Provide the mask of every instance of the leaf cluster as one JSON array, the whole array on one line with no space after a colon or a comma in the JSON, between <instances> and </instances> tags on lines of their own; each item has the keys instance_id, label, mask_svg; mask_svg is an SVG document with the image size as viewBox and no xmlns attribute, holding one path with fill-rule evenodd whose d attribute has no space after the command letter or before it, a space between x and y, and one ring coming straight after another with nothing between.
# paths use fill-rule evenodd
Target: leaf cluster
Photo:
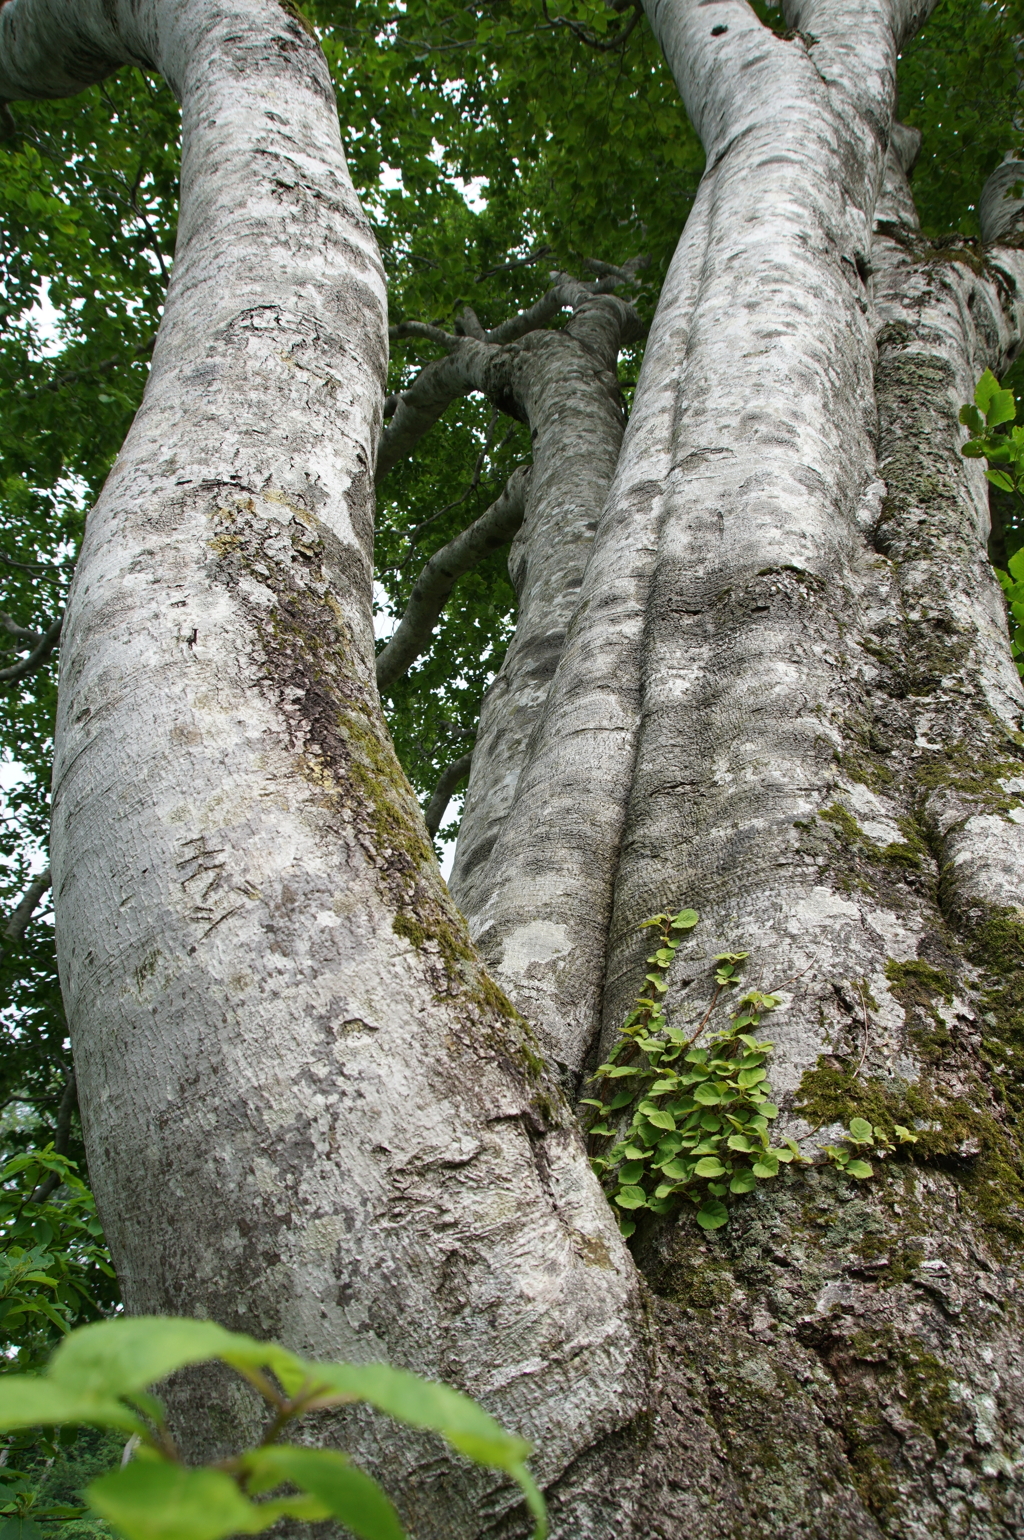
<instances>
[{"instance_id":1,"label":"leaf cluster","mask_svg":"<svg viewBox=\"0 0 1024 1540\"><path fill-rule=\"evenodd\" d=\"M986 477L992 485L1012 498L1019 518L1024 512L1024 424L1017 424L1018 407L1014 392L1001 385L991 370L986 369L975 388L974 401L961 407L959 419L972 436L960 447L963 457L987 460ZM1003 589L1009 616L1011 652L1019 672L1024 676L1024 547L1009 554L1007 568L995 567L997 577Z\"/></svg>"},{"instance_id":2,"label":"leaf cluster","mask_svg":"<svg viewBox=\"0 0 1024 1540\"><path fill-rule=\"evenodd\" d=\"M667 1023L661 999L668 989L667 975L683 935L698 923L697 911L685 910L674 916L659 915L643 923L658 927L660 945L647 960L651 968L643 981L650 987L627 1015L619 1042L593 1076L596 1083L629 1080L628 1086L605 1099L586 1099L597 1112L588 1130L591 1140L614 1141L591 1160L614 1204L623 1212L619 1225L628 1237L635 1229L634 1211L669 1213L683 1196L697 1205L697 1223L706 1230L718 1229L729 1220L724 1197L746 1194L800 1154L793 1140L773 1147L768 1124L778 1115L764 1066L773 1045L754 1036L764 1014L780 1003L779 997L754 989L743 994L728 1025L712 1035L706 1046L695 1046L722 994L739 987L746 952L719 953L715 958L713 996L703 1020L692 1037Z\"/></svg>"},{"instance_id":3,"label":"leaf cluster","mask_svg":"<svg viewBox=\"0 0 1024 1540\"><path fill-rule=\"evenodd\" d=\"M92 1509L127 1540L220 1540L229 1535L261 1533L285 1517L311 1523L334 1517L361 1540L403 1540L404 1531L392 1503L379 1486L340 1451L281 1441L281 1434L303 1415L362 1402L407 1425L439 1433L461 1456L504 1472L518 1483L536 1522L534 1540L542 1540L547 1531L544 1502L526 1466L530 1444L506 1432L471 1399L445 1386L383 1364L311 1364L273 1343L262 1343L209 1322L163 1317L120 1318L80 1328L62 1342L44 1374L0 1376L0 1430L10 1432L41 1426L87 1426L114 1430L129 1437L135 1455L127 1464L92 1481L85 1492ZM270 1418L261 1444L205 1467L183 1465L169 1430L163 1404L150 1388L181 1368L212 1360L218 1360L238 1372L266 1401Z\"/></svg>"},{"instance_id":4,"label":"leaf cluster","mask_svg":"<svg viewBox=\"0 0 1024 1540\"><path fill-rule=\"evenodd\" d=\"M49 1148L19 1155L0 1166L0 1349L10 1366L30 1370L44 1363L55 1342L76 1326L99 1318L117 1302L116 1281L91 1192L78 1175L75 1164ZM46 1193L50 1174L59 1178L59 1184Z\"/></svg>"}]
</instances>

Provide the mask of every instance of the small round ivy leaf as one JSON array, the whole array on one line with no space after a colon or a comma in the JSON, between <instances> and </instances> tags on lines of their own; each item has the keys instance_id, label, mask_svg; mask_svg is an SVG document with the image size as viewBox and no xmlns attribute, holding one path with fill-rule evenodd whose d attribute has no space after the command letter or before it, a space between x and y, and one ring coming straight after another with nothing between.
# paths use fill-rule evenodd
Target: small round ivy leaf
<instances>
[{"instance_id":1,"label":"small round ivy leaf","mask_svg":"<svg viewBox=\"0 0 1024 1540\"><path fill-rule=\"evenodd\" d=\"M756 1186L756 1178L752 1170L746 1169L738 1172L734 1175L729 1185L731 1192L735 1194L744 1194L753 1190Z\"/></svg>"},{"instance_id":2,"label":"small round ivy leaf","mask_svg":"<svg viewBox=\"0 0 1024 1540\"><path fill-rule=\"evenodd\" d=\"M768 1101L763 1101L758 1104L758 1112L761 1117L769 1119L777 1118L779 1111L778 1105Z\"/></svg>"},{"instance_id":3,"label":"small round ivy leaf","mask_svg":"<svg viewBox=\"0 0 1024 1540\"><path fill-rule=\"evenodd\" d=\"M708 1191L717 1197L721 1197L725 1196L729 1189L727 1184L723 1182L710 1182Z\"/></svg>"},{"instance_id":4,"label":"small round ivy leaf","mask_svg":"<svg viewBox=\"0 0 1024 1540\"><path fill-rule=\"evenodd\" d=\"M868 1144L872 1142L873 1137L871 1125L864 1118L854 1117L850 1122L849 1138L856 1144Z\"/></svg>"},{"instance_id":5,"label":"small round ivy leaf","mask_svg":"<svg viewBox=\"0 0 1024 1540\"><path fill-rule=\"evenodd\" d=\"M716 1157L708 1156L698 1161L694 1169L694 1174L699 1177L710 1178L718 1177L726 1174L726 1169Z\"/></svg>"},{"instance_id":6,"label":"small round ivy leaf","mask_svg":"<svg viewBox=\"0 0 1024 1540\"><path fill-rule=\"evenodd\" d=\"M670 928L676 930L690 930L699 922L699 913L692 909L684 909L675 915L670 922Z\"/></svg>"},{"instance_id":7,"label":"small round ivy leaf","mask_svg":"<svg viewBox=\"0 0 1024 1540\"><path fill-rule=\"evenodd\" d=\"M717 1105L720 1099L718 1087L714 1082L704 1082L699 1084L694 1088L693 1095L696 1101L706 1106Z\"/></svg>"},{"instance_id":8,"label":"small round ivy leaf","mask_svg":"<svg viewBox=\"0 0 1024 1540\"><path fill-rule=\"evenodd\" d=\"M772 1178L778 1175L779 1164L777 1159L772 1152L765 1152L759 1160L753 1164L752 1169L754 1176L760 1179Z\"/></svg>"},{"instance_id":9,"label":"small round ivy leaf","mask_svg":"<svg viewBox=\"0 0 1024 1540\"><path fill-rule=\"evenodd\" d=\"M624 1187L615 1194L614 1201L619 1207L632 1210L642 1208L647 1205L647 1197L640 1187L633 1185Z\"/></svg>"},{"instance_id":10,"label":"small round ivy leaf","mask_svg":"<svg viewBox=\"0 0 1024 1540\"><path fill-rule=\"evenodd\" d=\"M858 1179L862 1180L873 1176L873 1168L868 1162L858 1159L853 1159L848 1162L845 1169L848 1173Z\"/></svg>"},{"instance_id":11,"label":"small round ivy leaf","mask_svg":"<svg viewBox=\"0 0 1024 1540\"><path fill-rule=\"evenodd\" d=\"M705 1202L697 1213L697 1222L704 1230L715 1230L728 1222L728 1211L722 1202L716 1199Z\"/></svg>"},{"instance_id":12,"label":"small round ivy leaf","mask_svg":"<svg viewBox=\"0 0 1024 1540\"><path fill-rule=\"evenodd\" d=\"M624 1215L619 1217L619 1228L623 1238L627 1239L635 1233L636 1226L635 1221Z\"/></svg>"}]
</instances>

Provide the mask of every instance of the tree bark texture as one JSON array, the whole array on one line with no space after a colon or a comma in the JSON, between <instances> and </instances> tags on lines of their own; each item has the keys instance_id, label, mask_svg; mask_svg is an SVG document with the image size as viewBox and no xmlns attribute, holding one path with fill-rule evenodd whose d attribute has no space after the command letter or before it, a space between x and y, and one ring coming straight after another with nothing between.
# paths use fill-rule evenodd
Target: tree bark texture
<instances>
[{"instance_id":1,"label":"tree bark texture","mask_svg":"<svg viewBox=\"0 0 1024 1540\"><path fill-rule=\"evenodd\" d=\"M892 1117L919 1130L914 1159L860 1190L823 1168L764 1186L714 1238L698 1234L690 1217L641 1225L632 1248L658 1299L660 1382L636 1535L1009 1536L1021 1528L1024 1425L1016 1286L1022 1243L1020 1042L1022 689L1009 655L1003 603L986 555L987 499L981 467L961 458L958 410L986 366L1001 373L1022 344L1024 266L1009 213L987 232L1007 244L937 250L920 238L902 163L914 137L892 122L896 54L925 12L879 3L790 7L788 39L769 34L739 0L710 7L674 2L647 7L708 156L707 172L661 297L625 442L554 678L470 921L487 961L563 1062L578 1069L609 1048L644 975L645 916L692 902L704 916L669 985L670 1020L692 1030L709 1001L711 954L750 948L749 980L782 990L771 1070L789 1129L811 1154L856 1115ZM525 929L559 938L546 960L526 951Z\"/></svg>"},{"instance_id":2,"label":"tree bark texture","mask_svg":"<svg viewBox=\"0 0 1024 1540\"><path fill-rule=\"evenodd\" d=\"M432 864L420 818L388 745L373 683L369 569L370 493L386 354L381 269L345 172L327 74L311 38L271 0L129 4L12 0L0 11L0 95L68 92L130 58L162 69L184 104L184 153L179 254L144 405L90 522L64 628L53 853L58 936L93 1176L131 1309L195 1310L322 1355L384 1356L459 1383L530 1438L563 1540L722 1540L724 1534L799 1540L1008 1540L1024 1526L1024 1388L1020 1366L1022 1015L1022 695L987 554L985 480L961 455L957 410L985 366L1001 371L1022 342L1024 269L1013 208L985 221L990 243L935 249L919 235L905 173L913 137L893 122L897 53L930 8L903 0L820 0L787 8L788 37L774 35L741 0L650 0L646 10L707 153L707 171L662 293L625 439L613 377L625 306L593 292L561 334L540 331L552 308L456 340L400 399L376 460L378 476L468 387L528 420L535 445L526 515L511 558L522 601L518 632L483 715L453 883L484 956L557 1065L577 1077L612 1040L644 973L642 919L692 902L704 918L671 973L670 1019L685 1027L707 1006L713 953L749 948L749 979L781 990L771 1071L789 1128L811 1155L855 1114L913 1127L914 1149L858 1187L826 1165L790 1171L734 1205L728 1227L706 1236L682 1213L640 1223L628 1256L584 1160L577 1129L522 1020L481 970ZM523 1533L504 1492L438 1463L436 1449L353 1418L343 1433L395 1491L416 1537Z\"/></svg>"},{"instance_id":3,"label":"tree bark texture","mask_svg":"<svg viewBox=\"0 0 1024 1540\"><path fill-rule=\"evenodd\" d=\"M375 687L371 608L372 475L386 364L385 293L378 253L347 176L328 69L312 36L273 0L9 1L0 14L0 97L71 92L132 60L163 72L183 104L182 202L176 262L144 402L89 523L65 624L54 787L53 868L61 978L73 1036L91 1175L129 1310L207 1315L320 1357L385 1358L460 1385L541 1446L539 1477L550 1483L589 1456L597 1479L608 1464L595 1450L645 1406L646 1352L637 1278L556 1083L549 1083L527 1027L479 970L437 870L418 807L388 742ZM416 1536L474 1534L517 1500L494 1476L465 1477L429 1438L398 1438L374 1420L354 1418L341 1431L348 1448L384 1472Z\"/></svg>"}]
</instances>

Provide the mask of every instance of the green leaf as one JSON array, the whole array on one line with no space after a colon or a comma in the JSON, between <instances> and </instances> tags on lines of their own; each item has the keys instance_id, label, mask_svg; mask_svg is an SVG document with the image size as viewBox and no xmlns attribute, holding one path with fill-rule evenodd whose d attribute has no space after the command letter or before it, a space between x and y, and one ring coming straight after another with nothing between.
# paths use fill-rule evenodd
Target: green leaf
<instances>
[{"instance_id":1,"label":"green leaf","mask_svg":"<svg viewBox=\"0 0 1024 1540\"><path fill-rule=\"evenodd\" d=\"M699 922L699 913L692 909L683 909L670 922L670 928L678 930L690 930Z\"/></svg>"},{"instance_id":2,"label":"green leaf","mask_svg":"<svg viewBox=\"0 0 1024 1540\"><path fill-rule=\"evenodd\" d=\"M766 1079L766 1072L760 1068L741 1069L736 1077L737 1083L741 1089L748 1089Z\"/></svg>"},{"instance_id":3,"label":"green leaf","mask_svg":"<svg viewBox=\"0 0 1024 1540\"><path fill-rule=\"evenodd\" d=\"M720 1098L718 1086L713 1082L703 1082L695 1087L693 1093L694 1099L699 1103L706 1106L718 1105Z\"/></svg>"},{"instance_id":4,"label":"green leaf","mask_svg":"<svg viewBox=\"0 0 1024 1540\"><path fill-rule=\"evenodd\" d=\"M620 1182L627 1185L631 1185L637 1183L644 1173L644 1164L640 1161L633 1161L622 1165L618 1173Z\"/></svg>"},{"instance_id":5,"label":"green leaf","mask_svg":"<svg viewBox=\"0 0 1024 1540\"><path fill-rule=\"evenodd\" d=\"M614 1196L614 1202L621 1208L631 1210L639 1209L645 1207L647 1202L647 1196L640 1187L633 1185L622 1187Z\"/></svg>"},{"instance_id":6,"label":"green leaf","mask_svg":"<svg viewBox=\"0 0 1024 1540\"><path fill-rule=\"evenodd\" d=\"M986 368L976 386L974 394L975 403L982 413L987 414L989 407L1000 390L999 382L991 370Z\"/></svg>"},{"instance_id":7,"label":"green leaf","mask_svg":"<svg viewBox=\"0 0 1024 1540\"><path fill-rule=\"evenodd\" d=\"M674 1181L687 1181L693 1173L692 1164L676 1159L672 1159L661 1166L661 1173Z\"/></svg>"},{"instance_id":8,"label":"green leaf","mask_svg":"<svg viewBox=\"0 0 1024 1540\"><path fill-rule=\"evenodd\" d=\"M1004 491L1012 493L1015 489L1015 483L1012 477L1006 472L989 468L985 472L987 479L998 488Z\"/></svg>"},{"instance_id":9,"label":"green leaf","mask_svg":"<svg viewBox=\"0 0 1024 1540\"><path fill-rule=\"evenodd\" d=\"M399 1421L440 1433L450 1444L471 1459L514 1474L531 1452L532 1445L508 1432L470 1398L442 1384L421 1378L407 1371L379 1363L362 1365L340 1364L308 1365L306 1371L324 1390L316 1392L315 1405L324 1406L362 1400Z\"/></svg>"},{"instance_id":10,"label":"green leaf","mask_svg":"<svg viewBox=\"0 0 1024 1540\"><path fill-rule=\"evenodd\" d=\"M862 1180L873 1176L873 1167L868 1163L859 1159L852 1159L846 1164L845 1169L847 1173L858 1179Z\"/></svg>"},{"instance_id":11,"label":"green leaf","mask_svg":"<svg viewBox=\"0 0 1024 1540\"><path fill-rule=\"evenodd\" d=\"M984 424L982 416L977 407L969 404L962 407L959 416L960 423L968 428L972 435L977 438L983 431Z\"/></svg>"},{"instance_id":12,"label":"green leaf","mask_svg":"<svg viewBox=\"0 0 1024 1540\"><path fill-rule=\"evenodd\" d=\"M619 1217L619 1226L620 1232L626 1240L635 1233L636 1227L635 1221L623 1215Z\"/></svg>"},{"instance_id":13,"label":"green leaf","mask_svg":"<svg viewBox=\"0 0 1024 1540\"><path fill-rule=\"evenodd\" d=\"M211 1321L139 1316L97 1322L78 1329L59 1346L52 1359L47 1376L62 1386L106 1397L129 1395L161 1380L181 1367L218 1358L240 1369L271 1368L288 1394L293 1394L308 1379L309 1367L299 1358L273 1343L261 1343L243 1334L230 1332Z\"/></svg>"},{"instance_id":14,"label":"green leaf","mask_svg":"<svg viewBox=\"0 0 1024 1540\"><path fill-rule=\"evenodd\" d=\"M752 1166L752 1171L755 1177L761 1179L768 1179L777 1176L779 1167L778 1157L771 1151L765 1151Z\"/></svg>"},{"instance_id":15,"label":"green leaf","mask_svg":"<svg viewBox=\"0 0 1024 1540\"><path fill-rule=\"evenodd\" d=\"M360 1540L405 1540L405 1533L393 1505L375 1481L352 1464L346 1456L336 1451L289 1445L274 1445L256 1450L244 1457L244 1467L251 1475L250 1491L265 1491L283 1483L290 1483L316 1497L331 1516L338 1519Z\"/></svg>"},{"instance_id":16,"label":"green leaf","mask_svg":"<svg viewBox=\"0 0 1024 1540\"><path fill-rule=\"evenodd\" d=\"M91 1482L85 1493L94 1510L129 1540L219 1540L228 1535L257 1533L280 1518L280 1509L271 1504L262 1509L245 1498L234 1481L225 1473L208 1469L189 1469L166 1461L133 1461L125 1467Z\"/></svg>"},{"instance_id":17,"label":"green leaf","mask_svg":"<svg viewBox=\"0 0 1024 1540\"><path fill-rule=\"evenodd\" d=\"M982 458L986 457L986 443L982 440L969 440L961 446L961 455L968 458Z\"/></svg>"},{"instance_id":18,"label":"green leaf","mask_svg":"<svg viewBox=\"0 0 1024 1540\"><path fill-rule=\"evenodd\" d=\"M729 1185L730 1191L735 1194L744 1194L754 1190L757 1184L757 1180L753 1172L747 1168L736 1173L732 1178Z\"/></svg>"},{"instance_id":19,"label":"green leaf","mask_svg":"<svg viewBox=\"0 0 1024 1540\"><path fill-rule=\"evenodd\" d=\"M852 1142L859 1144L870 1144L873 1140L872 1126L865 1119L856 1117L850 1121L849 1137Z\"/></svg>"},{"instance_id":20,"label":"green leaf","mask_svg":"<svg viewBox=\"0 0 1024 1540\"><path fill-rule=\"evenodd\" d=\"M0 1375L0 1432L23 1428L73 1423L115 1428L131 1433L143 1431L143 1425L126 1407L108 1395L62 1386L49 1377Z\"/></svg>"},{"instance_id":21,"label":"green leaf","mask_svg":"<svg viewBox=\"0 0 1024 1540\"><path fill-rule=\"evenodd\" d=\"M720 1200L714 1199L704 1203L696 1215L697 1222L704 1230L713 1230L719 1228L728 1222L728 1210Z\"/></svg>"},{"instance_id":22,"label":"green leaf","mask_svg":"<svg viewBox=\"0 0 1024 1540\"><path fill-rule=\"evenodd\" d=\"M1014 420L1016 415L1016 407L1013 392L1001 389L994 394L986 414L986 421L989 429Z\"/></svg>"},{"instance_id":23,"label":"green leaf","mask_svg":"<svg viewBox=\"0 0 1024 1540\"><path fill-rule=\"evenodd\" d=\"M708 1156L699 1160L694 1169L694 1174L699 1177L706 1178L715 1178L726 1174L726 1169L718 1159L712 1156Z\"/></svg>"},{"instance_id":24,"label":"green leaf","mask_svg":"<svg viewBox=\"0 0 1024 1540\"><path fill-rule=\"evenodd\" d=\"M645 1113L647 1121L659 1129L673 1131L676 1127L675 1120L667 1110L655 1109Z\"/></svg>"},{"instance_id":25,"label":"green leaf","mask_svg":"<svg viewBox=\"0 0 1024 1540\"><path fill-rule=\"evenodd\" d=\"M0 1540L45 1540L44 1532L31 1517L16 1516L7 1519L0 1527Z\"/></svg>"}]
</instances>

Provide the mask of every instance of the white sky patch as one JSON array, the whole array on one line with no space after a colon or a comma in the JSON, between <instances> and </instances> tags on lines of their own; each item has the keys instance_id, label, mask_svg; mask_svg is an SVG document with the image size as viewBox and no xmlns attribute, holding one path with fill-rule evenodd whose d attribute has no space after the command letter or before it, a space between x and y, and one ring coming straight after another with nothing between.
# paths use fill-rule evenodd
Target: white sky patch
<instances>
[{"instance_id":1,"label":"white sky patch","mask_svg":"<svg viewBox=\"0 0 1024 1540\"><path fill-rule=\"evenodd\" d=\"M60 334L60 314L51 303L48 282L44 277L38 284L38 300L28 313L28 318L35 327L41 356L50 357L58 355L63 349L64 344Z\"/></svg>"},{"instance_id":2,"label":"white sky patch","mask_svg":"<svg viewBox=\"0 0 1024 1540\"><path fill-rule=\"evenodd\" d=\"M462 195L467 205L473 213L481 213L488 207L488 200L483 194L488 185L487 178L477 177L467 180L459 178L453 178L454 184Z\"/></svg>"},{"instance_id":3,"label":"white sky patch","mask_svg":"<svg viewBox=\"0 0 1024 1540\"><path fill-rule=\"evenodd\" d=\"M374 621L374 630L375 638L379 640L390 640L398 626L400 620L391 611L389 598L386 589L375 579L373 586L373 599L375 608Z\"/></svg>"}]
</instances>

